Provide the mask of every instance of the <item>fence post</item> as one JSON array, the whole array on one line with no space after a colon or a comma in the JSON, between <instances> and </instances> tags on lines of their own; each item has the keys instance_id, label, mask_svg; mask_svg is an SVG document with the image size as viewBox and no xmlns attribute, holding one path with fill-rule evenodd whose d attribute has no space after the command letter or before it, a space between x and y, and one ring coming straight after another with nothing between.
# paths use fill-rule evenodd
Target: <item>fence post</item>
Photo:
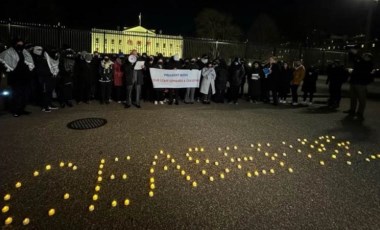
<instances>
[{"instance_id":1,"label":"fence post","mask_svg":"<svg viewBox=\"0 0 380 230\"><path fill-rule=\"evenodd\" d=\"M106 33L107 32L103 31L103 55L105 53L106 49Z\"/></svg>"},{"instance_id":2,"label":"fence post","mask_svg":"<svg viewBox=\"0 0 380 230\"><path fill-rule=\"evenodd\" d=\"M62 43L61 32L61 28L62 30L60 22L58 22L58 28L57 26L58 30L58 48L57 46L58 49L62 48Z\"/></svg>"},{"instance_id":3,"label":"fence post","mask_svg":"<svg viewBox=\"0 0 380 230\"><path fill-rule=\"evenodd\" d=\"M9 18L8 21L8 28L9 40L13 39L12 38L11 33L11 18Z\"/></svg>"}]
</instances>

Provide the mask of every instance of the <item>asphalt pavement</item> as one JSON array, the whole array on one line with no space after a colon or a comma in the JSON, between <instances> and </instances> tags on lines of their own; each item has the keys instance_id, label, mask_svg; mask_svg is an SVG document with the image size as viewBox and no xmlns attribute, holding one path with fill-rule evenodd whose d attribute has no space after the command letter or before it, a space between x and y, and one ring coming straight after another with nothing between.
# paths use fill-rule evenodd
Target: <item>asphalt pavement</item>
<instances>
[{"instance_id":1,"label":"asphalt pavement","mask_svg":"<svg viewBox=\"0 0 380 230\"><path fill-rule=\"evenodd\" d=\"M369 100L363 122L348 118L341 111L348 108L348 98L342 101L341 109L332 111L321 108L326 98L318 97L315 104L309 107L282 105L252 104L242 101L237 105L224 104L162 105L143 103L141 109L133 108L125 109L119 104L101 105L94 102L88 105L82 104L44 114L38 107L27 107L33 114L16 118L4 112L0 117L0 183L1 205L0 224L4 229L219 229L380 229L380 122L379 118L380 110L378 99ZM87 130L73 130L66 127L69 122L88 117L103 118L108 121L103 127Z\"/></svg>"}]
</instances>

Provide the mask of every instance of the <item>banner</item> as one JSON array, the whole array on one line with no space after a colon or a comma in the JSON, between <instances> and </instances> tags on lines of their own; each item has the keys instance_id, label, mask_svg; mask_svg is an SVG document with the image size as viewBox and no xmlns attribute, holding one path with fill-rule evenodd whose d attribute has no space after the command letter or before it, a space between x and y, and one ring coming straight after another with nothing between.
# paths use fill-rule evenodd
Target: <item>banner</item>
<instances>
[{"instance_id":1,"label":"banner","mask_svg":"<svg viewBox=\"0 0 380 230\"><path fill-rule=\"evenodd\" d=\"M154 89L155 88L199 88L200 79L201 73L201 71L196 69L192 70L182 70L178 69L174 70L158 69L154 68L150 68L151 79L152 79Z\"/></svg>"}]
</instances>

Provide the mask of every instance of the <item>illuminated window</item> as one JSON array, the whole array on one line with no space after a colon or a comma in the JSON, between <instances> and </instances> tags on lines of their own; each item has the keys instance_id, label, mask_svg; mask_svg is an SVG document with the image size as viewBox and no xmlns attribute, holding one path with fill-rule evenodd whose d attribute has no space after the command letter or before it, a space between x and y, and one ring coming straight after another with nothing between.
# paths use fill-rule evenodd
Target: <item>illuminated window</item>
<instances>
[{"instance_id":1,"label":"illuminated window","mask_svg":"<svg viewBox=\"0 0 380 230\"><path fill-rule=\"evenodd\" d=\"M114 44L114 39L112 39L111 42L111 44Z\"/></svg>"},{"instance_id":2,"label":"illuminated window","mask_svg":"<svg viewBox=\"0 0 380 230\"><path fill-rule=\"evenodd\" d=\"M122 40L119 40L119 45L122 45Z\"/></svg>"},{"instance_id":3,"label":"illuminated window","mask_svg":"<svg viewBox=\"0 0 380 230\"><path fill-rule=\"evenodd\" d=\"M137 41L137 45L140 46L141 46L141 41Z\"/></svg>"},{"instance_id":4,"label":"illuminated window","mask_svg":"<svg viewBox=\"0 0 380 230\"><path fill-rule=\"evenodd\" d=\"M372 48L375 48L376 46L376 44L374 42L372 45Z\"/></svg>"},{"instance_id":5,"label":"illuminated window","mask_svg":"<svg viewBox=\"0 0 380 230\"><path fill-rule=\"evenodd\" d=\"M363 45L362 43L361 48L364 48L364 44Z\"/></svg>"},{"instance_id":6,"label":"illuminated window","mask_svg":"<svg viewBox=\"0 0 380 230\"><path fill-rule=\"evenodd\" d=\"M128 40L127 43L129 45L133 45L133 41L132 40Z\"/></svg>"},{"instance_id":7,"label":"illuminated window","mask_svg":"<svg viewBox=\"0 0 380 230\"><path fill-rule=\"evenodd\" d=\"M146 43L147 46L150 46L151 44L150 40L149 42L148 40Z\"/></svg>"},{"instance_id":8,"label":"illuminated window","mask_svg":"<svg viewBox=\"0 0 380 230\"><path fill-rule=\"evenodd\" d=\"M99 43L99 38L96 38L95 41L97 43Z\"/></svg>"}]
</instances>

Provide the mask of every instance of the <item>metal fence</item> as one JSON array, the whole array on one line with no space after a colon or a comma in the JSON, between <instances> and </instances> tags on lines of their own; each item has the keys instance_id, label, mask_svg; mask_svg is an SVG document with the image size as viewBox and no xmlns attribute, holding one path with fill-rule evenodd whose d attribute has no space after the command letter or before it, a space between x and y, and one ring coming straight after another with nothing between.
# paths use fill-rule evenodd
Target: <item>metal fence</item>
<instances>
[{"instance_id":1,"label":"metal fence","mask_svg":"<svg viewBox=\"0 0 380 230\"><path fill-rule=\"evenodd\" d=\"M154 56L158 52L166 56L171 56L177 53L181 53L181 57L187 58L194 57L199 57L206 54L212 57L222 57L226 59L230 59L234 57L241 57L250 60L256 60L263 61L274 55L278 56L280 60L291 62L295 60L303 59L306 65L314 64L323 67L327 66L328 62L339 58L343 63L347 63L347 54L342 51L331 51L319 49L305 49L301 47L285 47L278 45L260 44L256 44L248 42L218 41L210 39L190 38L177 36L157 35L151 36L147 34L145 38L138 41L132 37L138 35L129 34L125 34L120 31L112 32L105 30L99 30L105 35L100 37L94 37L94 30L79 30L67 28L59 25L47 25L24 23L15 23L0 21L0 43L9 45L11 38L16 36L20 36L28 42L46 47L53 47L60 48L66 45L77 51L87 50L91 52L95 51L97 42L99 44L98 51L102 53L128 53L130 49L135 48L141 53L146 52ZM111 35L112 39L108 39Z\"/></svg>"}]
</instances>

